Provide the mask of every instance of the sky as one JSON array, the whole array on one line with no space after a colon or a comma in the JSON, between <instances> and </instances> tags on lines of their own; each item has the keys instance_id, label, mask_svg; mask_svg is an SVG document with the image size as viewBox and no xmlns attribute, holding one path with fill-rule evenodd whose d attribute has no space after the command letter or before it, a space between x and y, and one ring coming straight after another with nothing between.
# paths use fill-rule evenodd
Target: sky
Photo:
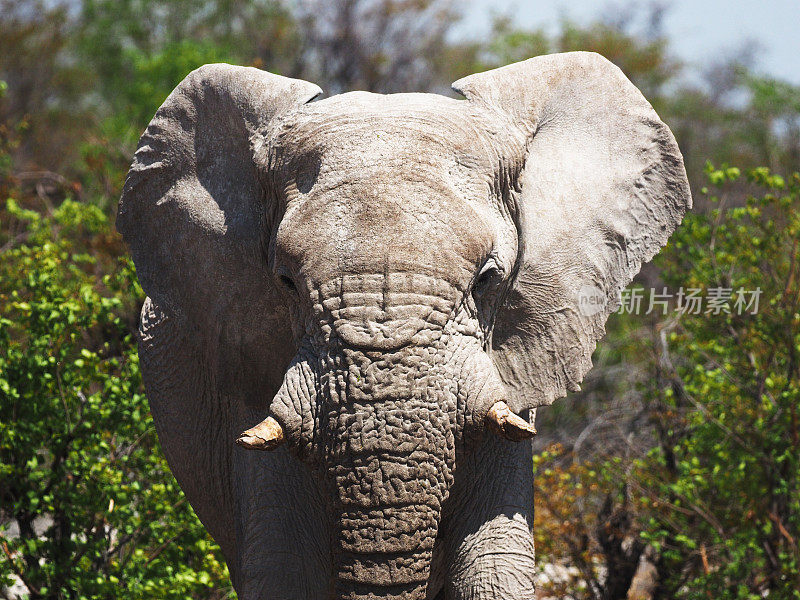
<instances>
[{"instance_id":1,"label":"sky","mask_svg":"<svg viewBox=\"0 0 800 600\"><path fill-rule=\"evenodd\" d=\"M678 57L695 66L707 65L710 59L731 54L748 43L755 42L758 49L754 66L763 73L800 85L800 0L673 0L667 2L664 29L671 42L671 47ZM599 0L461 0L465 17L460 27L466 35L480 35L489 31L492 10L511 15L519 27L532 28L544 27L549 31L556 31L563 16L579 23L587 23L610 11L630 7L640 9L643 15L652 2L639 0L606 2Z\"/></svg>"}]
</instances>

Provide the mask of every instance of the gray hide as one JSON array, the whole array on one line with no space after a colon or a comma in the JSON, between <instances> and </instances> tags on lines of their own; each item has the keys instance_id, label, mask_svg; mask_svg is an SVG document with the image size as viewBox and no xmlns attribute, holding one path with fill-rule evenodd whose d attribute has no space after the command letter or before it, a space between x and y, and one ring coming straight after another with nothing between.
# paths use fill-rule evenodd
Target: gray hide
<instances>
[{"instance_id":1,"label":"gray hide","mask_svg":"<svg viewBox=\"0 0 800 600\"><path fill-rule=\"evenodd\" d=\"M665 242L692 203L681 156L671 133L635 87L609 62L592 52L542 56L463 79L453 85L466 101L430 94L375 95L358 91L311 102L321 91L315 85L249 68L210 64L193 72L169 95L142 137L120 201L118 228L130 246L147 299L142 310L140 352L142 371L161 443L175 475L203 523L221 545L240 599L532 599L534 570L531 448L533 410L577 388L623 288ZM597 288L602 305L592 312L579 310L579 289Z\"/></svg>"}]
</instances>

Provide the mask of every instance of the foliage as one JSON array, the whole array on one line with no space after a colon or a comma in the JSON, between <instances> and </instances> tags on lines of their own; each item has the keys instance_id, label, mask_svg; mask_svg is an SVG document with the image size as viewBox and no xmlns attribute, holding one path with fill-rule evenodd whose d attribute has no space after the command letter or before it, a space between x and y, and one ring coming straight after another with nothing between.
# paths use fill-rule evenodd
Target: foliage
<instances>
[{"instance_id":1,"label":"foliage","mask_svg":"<svg viewBox=\"0 0 800 600\"><path fill-rule=\"evenodd\" d=\"M19 140L19 147L14 153L18 167L27 171L33 162L40 162L52 171L63 165L63 157L72 155L71 145L84 129L88 115L81 99L91 90L90 75L78 61L66 59L71 44L68 8L63 2L46 2L42 0L0 0L0 79L7 83L6 95L0 102L0 128L25 122L26 135Z\"/></svg>"},{"instance_id":2,"label":"foliage","mask_svg":"<svg viewBox=\"0 0 800 600\"><path fill-rule=\"evenodd\" d=\"M95 106L106 119L104 133L133 145L159 105L188 72L206 63L227 62L238 64L257 64L265 58L258 53L278 53L292 36L294 24L279 1L271 0L243 3L226 0L177 0L167 3L137 0L85 0L81 5L81 12L75 24L74 51L91 69L101 94L94 99ZM280 71L282 65L276 64L272 69Z\"/></svg>"},{"instance_id":3,"label":"foliage","mask_svg":"<svg viewBox=\"0 0 800 600\"><path fill-rule=\"evenodd\" d=\"M582 462L582 433L571 448L539 454L537 520L539 547L551 561L562 555L580 570L578 578L587 598L624 598L627 594L611 594L608 572L618 575L645 556L652 563L652 598L745 600L766 597L785 600L800 598L800 423L798 416L800 396L800 173L785 179L764 168L751 170L744 185L738 168L709 168L707 194L714 211L689 214L656 260L664 284L674 290L721 288L733 291L725 308L719 312L679 310L640 324L640 335L624 335L629 359L640 373L628 383L639 391L626 419L618 422L620 442L594 423L584 431L606 448L591 453L592 462ZM735 308L736 290L760 291L759 306L741 312ZM730 207L730 191L736 194L742 184L752 192L744 207ZM630 327L633 317L617 317L611 328ZM609 539L624 540L624 544L609 544Z\"/></svg>"},{"instance_id":4,"label":"foliage","mask_svg":"<svg viewBox=\"0 0 800 600\"><path fill-rule=\"evenodd\" d=\"M718 207L708 215L693 215L675 237L671 249L660 259L664 280L672 285L721 287L762 291L758 314L734 312L712 315L685 315L664 326L669 334L662 361L662 387L656 396L666 410L669 429L646 463L659 478L647 483L668 503L651 520L645 537L661 551L664 592L675 598L702 598L710 590L719 599L784 598L800 598L800 434L798 418L800 399L800 266L797 261L800 238L800 173L785 179L762 168L752 171L747 177L759 195L749 197L746 207L726 208L725 190L739 178L739 169L709 169L709 179L721 189L710 198Z\"/></svg>"},{"instance_id":5,"label":"foliage","mask_svg":"<svg viewBox=\"0 0 800 600\"><path fill-rule=\"evenodd\" d=\"M534 456L536 512L536 526L534 530L537 554L549 561L560 558L561 562L573 566L572 572L568 570L559 577L547 577L542 586L547 596L557 597L626 598L631 585L631 580L637 569L644 547L637 534L629 507L629 499L618 485L618 469L622 460L619 456L597 464L571 460L561 445L556 444Z\"/></svg>"},{"instance_id":6,"label":"foliage","mask_svg":"<svg viewBox=\"0 0 800 600\"><path fill-rule=\"evenodd\" d=\"M455 80L453 59L459 54L461 59L470 56L469 48L465 53L448 35L457 21L456 3L451 0L341 0L328 3L300 2L299 20L302 34L295 50L299 66L294 75L316 83L330 95L358 89L381 93L421 91L447 91L451 82Z\"/></svg>"},{"instance_id":7,"label":"foliage","mask_svg":"<svg viewBox=\"0 0 800 600\"><path fill-rule=\"evenodd\" d=\"M7 199L2 231L18 232L6 241L0 263L0 588L21 580L30 598L221 598L229 586L219 550L202 527L180 491L160 451L142 387L132 329L141 295L130 259L125 257L104 213L95 206L66 199L49 214L23 207L31 198Z\"/></svg>"}]
</instances>

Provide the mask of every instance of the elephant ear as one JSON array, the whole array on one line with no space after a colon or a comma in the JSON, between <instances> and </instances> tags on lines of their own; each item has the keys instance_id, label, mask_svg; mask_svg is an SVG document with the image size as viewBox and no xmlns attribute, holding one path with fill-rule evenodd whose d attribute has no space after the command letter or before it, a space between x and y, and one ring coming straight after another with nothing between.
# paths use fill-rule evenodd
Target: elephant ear
<instances>
[{"instance_id":1,"label":"elephant ear","mask_svg":"<svg viewBox=\"0 0 800 600\"><path fill-rule=\"evenodd\" d=\"M161 106L141 138L120 199L117 227L130 246L142 286L155 303L176 313L201 316L233 310L241 287L256 288L266 285L261 246L266 216L270 212L254 158L270 122L298 104L306 103L323 91L316 85L248 67L214 64L194 70L180 83Z\"/></svg>"},{"instance_id":2,"label":"elephant ear","mask_svg":"<svg viewBox=\"0 0 800 600\"><path fill-rule=\"evenodd\" d=\"M539 57L458 80L452 87L499 121L527 141L504 158L521 166L516 191L520 247L516 277L495 322L492 352L503 381L512 391L511 406L516 411L546 405L580 387L598 340L604 335L607 316L618 308L622 292L643 265L662 248L692 202L682 158L674 137L636 87L610 62L596 53L574 52Z\"/></svg>"},{"instance_id":3,"label":"elephant ear","mask_svg":"<svg viewBox=\"0 0 800 600\"><path fill-rule=\"evenodd\" d=\"M201 520L219 542L237 579L237 553L243 533L236 530L237 493L247 482L238 480L233 464L245 459L234 454L234 438L243 428L257 420L280 382L294 351L283 305L266 268L262 241L269 236L269 217L277 213L260 181L257 156L264 156L266 133L287 112L322 93L316 85L267 73L257 69L218 64L204 66L189 74L165 100L142 136L120 199L117 227L130 247L142 286L149 297L142 310L139 351L141 368L158 435L172 470Z\"/></svg>"}]
</instances>

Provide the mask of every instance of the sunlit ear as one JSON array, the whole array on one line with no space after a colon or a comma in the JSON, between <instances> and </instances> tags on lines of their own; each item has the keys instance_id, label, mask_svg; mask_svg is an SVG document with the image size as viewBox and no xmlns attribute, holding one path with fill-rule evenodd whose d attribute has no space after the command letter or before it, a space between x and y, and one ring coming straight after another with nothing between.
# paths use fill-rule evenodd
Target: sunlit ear
<instances>
[{"instance_id":1,"label":"sunlit ear","mask_svg":"<svg viewBox=\"0 0 800 600\"><path fill-rule=\"evenodd\" d=\"M453 87L486 112L494 127L512 126L529 139L524 154L506 159L525 162L519 181L519 224L522 247L518 275L504 306L498 311L493 338L493 355L503 382L513 392L508 404L516 411L549 403L577 388L591 364L591 357L609 314L618 307L621 291L664 244L692 203L682 157L672 134L634 85L612 63L595 53L575 52L539 57L458 80ZM595 310L579 306L580 290L592 290L600 300Z\"/></svg>"}]
</instances>

